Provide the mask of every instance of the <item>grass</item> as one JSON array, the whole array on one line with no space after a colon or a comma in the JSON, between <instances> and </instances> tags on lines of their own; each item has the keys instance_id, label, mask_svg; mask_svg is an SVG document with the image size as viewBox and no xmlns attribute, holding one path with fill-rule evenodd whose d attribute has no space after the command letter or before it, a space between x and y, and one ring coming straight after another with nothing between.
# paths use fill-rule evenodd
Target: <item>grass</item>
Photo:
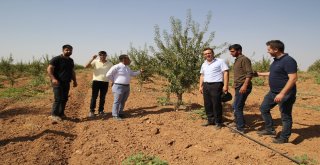
<instances>
[{"instance_id":1,"label":"grass","mask_svg":"<svg viewBox=\"0 0 320 165\"><path fill-rule=\"evenodd\" d=\"M307 109L315 110L316 111L320 111L320 107L319 106L315 106L302 104L297 104L298 107L301 107Z\"/></svg>"},{"instance_id":2,"label":"grass","mask_svg":"<svg viewBox=\"0 0 320 165\"><path fill-rule=\"evenodd\" d=\"M142 153L139 153L132 155L125 159L122 163L122 165L168 165L168 163L167 162L160 159L154 156L149 156Z\"/></svg>"},{"instance_id":3,"label":"grass","mask_svg":"<svg viewBox=\"0 0 320 165\"><path fill-rule=\"evenodd\" d=\"M300 156L297 156L294 158L300 162L300 165L316 165L317 163L317 161L309 157L305 154L304 154Z\"/></svg>"},{"instance_id":4,"label":"grass","mask_svg":"<svg viewBox=\"0 0 320 165\"><path fill-rule=\"evenodd\" d=\"M38 94L39 93L43 93L43 91L39 90L32 90L26 87L22 87L16 88L13 87L9 88L2 90L0 94L0 98L12 98L20 100L26 97L32 97Z\"/></svg>"},{"instance_id":5,"label":"grass","mask_svg":"<svg viewBox=\"0 0 320 165\"><path fill-rule=\"evenodd\" d=\"M204 108L202 108L198 109L192 110L192 113L197 115L202 119L207 119L207 118Z\"/></svg>"}]
</instances>

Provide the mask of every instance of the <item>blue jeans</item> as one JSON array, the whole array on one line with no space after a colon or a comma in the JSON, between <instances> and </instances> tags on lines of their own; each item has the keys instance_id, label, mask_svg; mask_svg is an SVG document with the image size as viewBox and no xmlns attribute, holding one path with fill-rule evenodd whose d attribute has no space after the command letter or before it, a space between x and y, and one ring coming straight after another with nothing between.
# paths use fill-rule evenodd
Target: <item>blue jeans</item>
<instances>
[{"instance_id":1,"label":"blue jeans","mask_svg":"<svg viewBox=\"0 0 320 165\"><path fill-rule=\"evenodd\" d=\"M239 130L244 128L245 124L244 115L243 116L243 111L245 104L246 100L248 96L251 92L252 90L252 86L248 86L248 87L245 93L243 94L242 95L239 91L241 87L242 86L235 88L235 99L233 103L234 114L235 118L236 125Z\"/></svg>"},{"instance_id":2,"label":"blue jeans","mask_svg":"<svg viewBox=\"0 0 320 165\"><path fill-rule=\"evenodd\" d=\"M276 97L277 93L272 93L274 92L269 91L266 96L265 96L261 106L260 107L261 114L263 119L265 123L265 129L268 131L272 131L274 130L274 126L270 110L278 104L280 109L281 114L282 126L282 131L280 135L280 138L284 139L288 139L290 137L292 128L292 111L293 105L296 99L296 90L291 90L283 99L280 103L278 103L274 102L274 98Z\"/></svg>"},{"instance_id":3,"label":"blue jeans","mask_svg":"<svg viewBox=\"0 0 320 165\"><path fill-rule=\"evenodd\" d=\"M113 94L114 96L114 100L112 110L112 116L117 117L120 115L118 114L123 114L123 110L126 102L129 96L130 90L130 86L128 85L123 85L113 84L112 89Z\"/></svg>"},{"instance_id":4,"label":"blue jeans","mask_svg":"<svg viewBox=\"0 0 320 165\"><path fill-rule=\"evenodd\" d=\"M95 111L96 105L96 100L99 94L99 90L100 92L99 107L98 111L101 112L105 111L104 110L104 107L106 94L108 90L108 82L101 81L97 81L95 79L92 83L92 93L90 107L90 111L93 112Z\"/></svg>"},{"instance_id":5,"label":"blue jeans","mask_svg":"<svg viewBox=\"0 0 320 165\"><path fill-rule=\"evenodd\" d=\"M65 115L64 112L66 104L68 100L68 96L70 88L70 82L63 82L59 81L59 85L55 86L53 86L54 100L52 107L52 112L50 113L54 116L61 116Z\"/></svg>"}]
</instances>

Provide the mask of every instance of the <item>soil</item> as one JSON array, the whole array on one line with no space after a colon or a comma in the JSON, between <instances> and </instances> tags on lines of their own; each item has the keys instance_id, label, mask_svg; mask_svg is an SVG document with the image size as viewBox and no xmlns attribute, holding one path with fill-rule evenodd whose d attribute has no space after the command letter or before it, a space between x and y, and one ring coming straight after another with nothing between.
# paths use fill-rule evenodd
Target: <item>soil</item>
<instances>
[{"instance_id":1,"label":"soil","mask_svg":"<svg viewBox=\"0 0 320 165\"><path fill-rule=\"evenodd\" d=\"M111 111L113 99L110 86L107 96L105 107L106 115L93 118L87 118L91 95L90 83L91 79L91 70L77 72L78 87L71 88L69 100L66 109L67 118L60 122L56 123L49 118L54 94L49 86L45 89L45 93L31 98L17 99L10 99L0 98L0 164L111 164L118 164L131 155L141 152L147 155L153 155L172 164L207 165L220 164L295 164L294 162L267 148L237 133L233 133L227 126L217 131L214 126L204 127L200 125L206 121L194 112L203 107L202 95L196 90L183 95L183 100L187 105L176 111L173 105L162 106L157 103L157 98L167 97L163 91L164 79L154 77L153 81L145 84L140 92L136 78L131 81L131 92L125 108L126 118L122 121L112 120ZM297 100L294 106L293 115L293 132L287 144L272 144L272 137L266 136L259 137L255 132L262 129L263 123L259 110L259 106L264 96L268 90L268 86L254 86L253 90L247 101L245 109L245 117L247 126L246 135L274 149L279 152L294 158L307 155L310 160L320 161L320 110L320 85L315 84L312 78L305 76L298 82L298 89ZM224 104L224 119L225 124L233 122L233 115L231 105L232 101ZM276 106L272 111L277 133L281 131L282 127L279 110ZM171 95L171 101L175 102L175 97ZM22 79L22 84L29 79ZM231 88L230 93L235 93Z\"/></svg>"}]
</instances>

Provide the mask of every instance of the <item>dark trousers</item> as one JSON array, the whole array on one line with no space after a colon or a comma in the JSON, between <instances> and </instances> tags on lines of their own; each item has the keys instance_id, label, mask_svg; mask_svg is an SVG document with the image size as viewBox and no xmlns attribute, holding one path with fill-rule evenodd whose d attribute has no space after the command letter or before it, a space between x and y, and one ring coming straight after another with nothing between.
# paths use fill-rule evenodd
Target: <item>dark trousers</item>
<instances>
[{"instance_id":1,"label":"dark trousers","mask_svg":"<svg viewBox=\"0 0 320 165\"><path fill-rule=\"evenodd\" d=\"M247 89L245 93L241 94L239 91L242 86L235 88L235 99L233 103L234 114L235 118L235 122L237 126L237 129L243 129L245 125L244 114L243 116L243 111L245 104L246 100L248 96L251 92L252 91L252 87L250 84Z\"/></svg>"},{"instance_id":2,"label":"dark trousers","mask_svg":"<svg viewBox=\"0 0 320 165\"><path fill-rule=\"evenodd\" d=\"M221 96L222 92L223 84L222 82L219 82L215 83L204 83L203 88L203 93L205 110L208 120L208 122L212 124L214 123L218 124L222 124L222 109Z\"/></svg>"},{"instance_id":3,"label":"dark trousers","mask_svg":"<svg viewBox=\"0 0 320 165\"><path fill-rule=\"evenodd\" d=\"M274 99L278 93L274 93L270 91L268 93L264 98L264 99L260 108L261 114L263 119L265 123L265 129L269 131L273 131L274 127L272 117L270 112L272 108L276 106L278 104L280 109L281 114L282 126L282 131L280 135L280 138L286 139L290 137L292 128L292 111L293 105L296 99L296 91L294 90L295 91L290 91L283 99L280 103L276 103L275 104Z\"/></svg>"},{"instance_id":4,"label":"dark trousers","mask_svg":"<svg viewBox=\"0 0 320 165\"><path fill-rule=\"evenodd\" d=\"M95 79L92 83L92 94L90 106L90 111L93 112L95 111L96 105L96 101L99 94L100 91L100 98L98 111L100 112L104 111L104 107L106 94L108 90L108 82L100 81L95 81Z\"/></svg>"},{"instance_id":5,"label":"dark trousers","mask_svg":"<svg viewBox=\"0 0 320 165\"><path fill-rule=\"evenodd\" d=\"M55 86L53 86L54 100L53 107L52 105L52 110L51 114L54 116L63 116L65 115L64 110L65 112L65 107L68 100L68 96L70 88L70 82L61 82L60 80L59 85Z\"/></svg>"}]
</instances>

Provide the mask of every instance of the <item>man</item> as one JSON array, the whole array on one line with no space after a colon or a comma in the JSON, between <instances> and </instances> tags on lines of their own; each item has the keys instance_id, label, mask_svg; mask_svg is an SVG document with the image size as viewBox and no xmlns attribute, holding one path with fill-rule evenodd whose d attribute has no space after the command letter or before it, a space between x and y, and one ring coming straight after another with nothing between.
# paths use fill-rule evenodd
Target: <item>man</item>
<instances>
[{"instance_id":1,"label":"man","mask_svg":"<svg viewBox=\"0 0 320 165\"><path fill-rule=\"evenodd\" d=\"M106 74L113 65L111 62L107 61L106 56L107 58L107 54L105 51L101 51L97 54L99 55L99 60L95 60L97 57L97 55L93 55L92 59L91 59L85 67L87 68L91 67L94 69L93 72L92 89L92 93L90 107L89 117L93 117L95 116L94 112L96 107L96 100L100 90L100 98L98 112L99 115L104 115L104 107L106 94L108 90L108 80L106 76Z\"/></svg>"},{"instance_id":2,"label":"man","mask_svg":"<svg viewBox=\"0 0 320 165\"><path fill-rule=\"evenodd\" d=\"M257 132L260 135L275 135L276 133L274 127L272 118L270 110L278 104L280 109L281 114L282 126L282 130L280 136L273 140L274 143L287 143L289 138L291 134L292 124L292 108L296 98L297 65L296 61L284 51L285 45L279 40L271 40L266 43L268 52L274 59L273 63L271 64L269 72L259 73L258 71L258 76L269 76L269 81L270 91L266 94L262 103L260 107L261 114L263 119L265 123L265 129Z\"/></svg>"},{"instance_id":3,"label":"man","mask_svg":"<svg viewBox=\"0 0 320 165\"><path fill-rule=\"evenodd\" d=\"M208 119L207 123L203 124L202 126L216 125L216 129L220 129L222 126L222 109L221 96L222 92L228 92L229 75L229 71L228 73L229 68L225 61L221 59L214 57L214 53L213 49L209 48L204 48L203 54L205 58L205 62L202 64L200 72L201 73L200 77L200 81L199 90L203 95L206 114Z\"/></svg>"},{"instance_id":4,"label":"man","mask_svg":"<svg viewBox=\"0 0 320 165\"><path fill-rule=\"evenodd\" d=\"M119 120L123 120L124 115L123 111L125 104L130 92L130 88L129 83L130 85L131 76L136 76L142 72L144 70L136 71L138 72L133 72L128 66L131 62L128 56L124 54L119 56L120 63L119 63L115 65L108 71L106 75L108 79L112 82L112 89L114 97L114 101L112 109L112 115L114 119Z\"/></svg>"},{"instance_id":5,"label":"man","mask_svg":"<svg viewBox=\"0 0 320 165\"><path fill-rule=\"evenodd\" d=\"M73 87L76 87L77 85L76 77L74 69L74 62L72 58L69 57L72 55L73 47L70 45L63 45L62 49L63 53L62 54L51 59L50 63L47 69L47 71L50 77L54 95L54 102L52 108L51 116L54 121L61 121L61 117L65 117L65 107L68 100L68 96L70 87L70 83L72 79L73 81Z\"/></svg>"},{"instance_id":6,"label":"man","mask_svg":"<svg viewBox=\"0 0 320 165\"><path fill-rule=\"evenodd\" d=\"M245 105L246 100L252 89L252 85L251 81L253 74L251 62L249 58L242 54L242 46L238 44L234 44L229 47L230 54L234 57L236 58L234 64L234 79L235 97L233 105L234 113L235 118L236 128L239 132L244 133L245 122L243 113L243 109Z\"/></svg>"}]
</instances>

